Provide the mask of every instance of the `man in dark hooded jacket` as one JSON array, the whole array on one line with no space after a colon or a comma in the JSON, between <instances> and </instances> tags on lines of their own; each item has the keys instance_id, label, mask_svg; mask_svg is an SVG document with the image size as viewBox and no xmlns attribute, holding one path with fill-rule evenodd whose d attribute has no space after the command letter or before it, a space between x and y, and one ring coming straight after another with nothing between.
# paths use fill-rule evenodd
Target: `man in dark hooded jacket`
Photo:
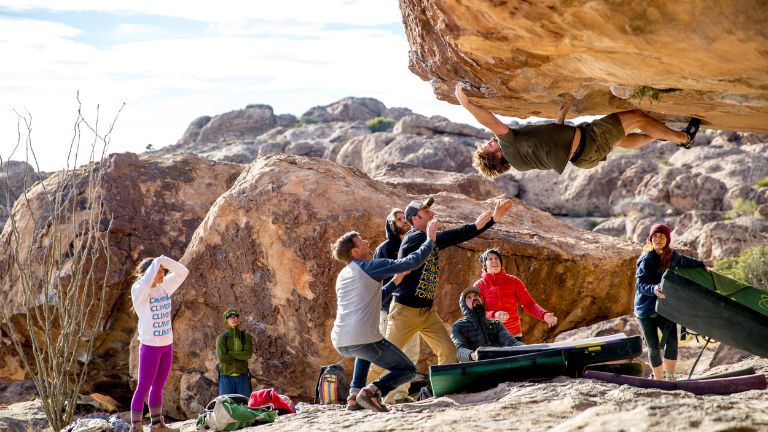
<instances>
[{"instance_id":1,"label":"man in dark hooded jacket","mask_svg":"<svg viewBox=\"0 0 768 432\"><path fill-rule=\"evenodd\" d=\"M386 240L379 244L374 253L373 258L376 259L384 258L391 259L397 259L399 250L404 236L411 228L406 219L404 212L398 208L393 208L390 212L385 223L385 228ZM392 299L392 295L397 285L388 283L392 278L388 278L383 281L382 296L382 311L388 313Z\"/></svg>"},{"instance_id":2,"label":"man in dark hooded jacket","mask_svg":"<svg viewBox=\"0 0 768 432\"><path fill-rule=\"evenodd\" d=\"M252 337L239 328L239 315L237 311L229 308L223 315L228 329L218 336L216 340L216 355L219 362L219 394L238 394L249 397L251 392L250 374L248 366L248 361L252 355Z\"/></svg>"},{"instance_id":3,"label":"man in dark hooded jacket","mask_svg":"<svg viewBox=\"0 0 768 432\"><path fill-rule=\"evenodd\" d=\"M485 311L479 289L475 287L469 287L462 292L459 300L460 308L464 316L453 324L452 328L451 337L457 348L457 357L460 362L469 362L477 359L477 349L484 347L496 347L519 346L524 344L511 336L501 321L486 318Z\"/></svg>"},{"instance_id":4,"label":"man in dark hooded jacket","mask_svg":"<svg viewBox=\"0 0 768 432\"><path fill-rule=\"evenodd\" d=\"M375 249L374 259L384 258L391 259L397 259L402 240L411 227L407 220L403 211L398 208L393 208L388 215L385 224L386 239ZM393 278L388 278L383 281L380 326L381 334L386 334L388 321L387 317L393 297L393 293L403 276L397 276ZM414 402L408 394L410 382L400 386L388 394L384 402L388 404L393 404L403 402ZM415 365L418 361L420 350L420 336L416 333L401 349ZM375 372L370 372L366 381L370 382L377 378Z\"/></svg>"}]
</instances>

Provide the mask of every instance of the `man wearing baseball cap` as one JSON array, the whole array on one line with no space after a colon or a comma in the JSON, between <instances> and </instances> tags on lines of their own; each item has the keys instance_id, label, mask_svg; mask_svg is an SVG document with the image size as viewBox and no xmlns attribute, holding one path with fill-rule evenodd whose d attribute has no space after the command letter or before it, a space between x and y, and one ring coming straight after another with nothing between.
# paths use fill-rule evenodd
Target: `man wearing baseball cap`
<instances>
[{"instance_id":1,"label":"man wearing baseball cap","mask_svg":"<svg viewBox=\"0 0 768 432\"><path fill-rule=\"evenodd\" d=\"M439 275L439 250L462 243L478 236L488 229L496 222L501 220L511 208L512 200L498 200L493 211L485 211L472 223L451 230L439 231L436 236L436 246L423 265L405 276L393 295L394 299L390 309L386 338L400 348L415 334L419 333L437 355L439 364L453 363L457 362L456 349L443 322L437 314L433 302L436 294ZM404 212L407 220L414 227L404 236L399 252L399 257L406 256L418 248L426 238L426 226L436 216L430 207L435 203L432 197L410 202Z\"/></svg>"}]
</instances>

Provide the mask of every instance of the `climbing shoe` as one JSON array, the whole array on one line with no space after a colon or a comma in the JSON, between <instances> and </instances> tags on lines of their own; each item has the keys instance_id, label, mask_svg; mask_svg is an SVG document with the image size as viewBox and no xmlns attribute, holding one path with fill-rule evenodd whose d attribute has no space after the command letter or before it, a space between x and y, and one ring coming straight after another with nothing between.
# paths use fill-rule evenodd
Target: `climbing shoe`
<instances>
[{"instance_id":1,"label":"climbing shoe","mask_svg":"<svg viewBox=\"0 0 768 432\"><path fill-rule=\"evenodd\" d=\"M701 125L701 120L698 118L692 117L687 125L683 131L686 134L687 138L686 142L679 144L678 145L686 149L689 149L693 147L695 137L698 132Z\"/></svg>"}]
</instances>

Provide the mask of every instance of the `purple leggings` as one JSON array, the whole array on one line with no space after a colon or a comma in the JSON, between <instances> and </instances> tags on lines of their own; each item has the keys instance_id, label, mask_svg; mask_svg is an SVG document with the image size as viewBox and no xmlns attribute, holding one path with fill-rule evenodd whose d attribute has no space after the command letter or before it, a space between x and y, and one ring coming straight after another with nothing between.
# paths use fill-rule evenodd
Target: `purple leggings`
<instances>
[{"instance_id":1,"label":"purple leggings","mask_svg":"<svg viewBox=\"0 0 768 432\"><path fill-rule=\"evenodd\" d=\"M173 356L173 345L159 346L153 346L141 344L139 352L138 383L131 402L131 410L132 414L139 413L139 419L143 411L145 398L149 392L149 399L148 403L151 415L153 410L161 411L163 403L163 388L169 374L171 368Z\"/></svg>"}]
</instances>

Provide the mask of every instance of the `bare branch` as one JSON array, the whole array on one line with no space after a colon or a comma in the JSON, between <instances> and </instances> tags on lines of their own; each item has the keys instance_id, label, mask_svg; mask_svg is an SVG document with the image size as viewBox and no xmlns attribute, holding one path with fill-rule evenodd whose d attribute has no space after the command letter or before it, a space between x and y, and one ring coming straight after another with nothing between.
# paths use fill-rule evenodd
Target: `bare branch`
<instances>
[{"instance_id":1,"label":"bare branch","mask_svg":"<svg viewBox=\"0 0 768 432\"><path fill-rule=\"evenodd\" d=\"M22 293L16 303L2 305L0 310L22 363L32 376L43 403L44 410L52 427L58 431L71 421L79 389L85 381L96 338L101 329L110 260L109 247L109 232L112 226L112 215L107 213L104 203L103 180L108 168L107 156L111 133L125 104L121 108L103 135L99 133L100 118L98 105L93 125L84 118L78 92L78 107L65 168L44 181L30 188L25 176L24 190L11 211L2 240L8 244L12 261L11 278ZM32 141L32 115L18 113L17 142L11 153L12 157L23 146L28 164L31 155L37 174L41 173ZM88 164L76 168L81 143L83 124L88 135ZM10 202L9 192L6 187L6 201ZM0 157L0 164L8 168Z\"/></svg>"}]
</instances>

